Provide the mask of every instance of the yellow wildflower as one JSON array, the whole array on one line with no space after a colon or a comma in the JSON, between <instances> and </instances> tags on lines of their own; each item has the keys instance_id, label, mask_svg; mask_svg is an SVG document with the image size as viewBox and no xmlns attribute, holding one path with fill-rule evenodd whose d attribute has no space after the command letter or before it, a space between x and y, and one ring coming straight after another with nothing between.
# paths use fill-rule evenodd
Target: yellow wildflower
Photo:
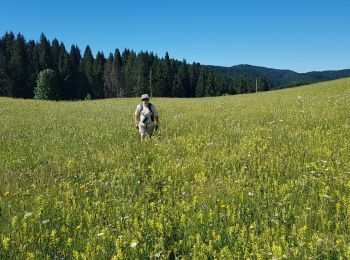
<instances>
[{"instance_id":1,"label":"yellow wildflower","mask_svg":"<svg viewBox=\"0 0 350 260\"><path fill-rule=\"evenodd\" d=\"M6 236L2 239L2 243L5 250L8 250L10 245L10 237Z\"/></svg>"}]
</instances>

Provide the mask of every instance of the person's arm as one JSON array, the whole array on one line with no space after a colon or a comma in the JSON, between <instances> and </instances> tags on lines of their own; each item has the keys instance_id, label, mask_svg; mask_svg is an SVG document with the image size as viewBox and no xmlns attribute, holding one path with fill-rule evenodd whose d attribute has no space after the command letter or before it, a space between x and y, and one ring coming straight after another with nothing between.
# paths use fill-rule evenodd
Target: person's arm
<instances>
[{"instance_id":1,"label":"person's arm","mask_svg":"<svg viewBox=\"0 0 350 260\"><path fill-rule=\"evenodd\" d=\"M155 106L153 106L154 110L153 112L154 114L154 118L156 122L156 125L159 125L159 119L158 112Z\"/></svg>"},{"instance_id":2,"label":"person's arm","mask_svg":"<svg viewBox=\"0 0 350 260\"><path fill-rule=\"evenodd\" d=\"M139 106L137 106L135 113L134 119L135 127L135 128L139 128L138 127L140 120L140 115Z\"/></svg>"},{"instance_id":3,"label":"person's arm","mask_svg":"<svg viewBox=\"0 0 350 260\"><path fill-rule=\"evenodd\" d=\"M140 115L138 114L139 115L135 115L134 122L135 120L135 127L138 127L140 120Z\"/></svg>"}]
</instances>

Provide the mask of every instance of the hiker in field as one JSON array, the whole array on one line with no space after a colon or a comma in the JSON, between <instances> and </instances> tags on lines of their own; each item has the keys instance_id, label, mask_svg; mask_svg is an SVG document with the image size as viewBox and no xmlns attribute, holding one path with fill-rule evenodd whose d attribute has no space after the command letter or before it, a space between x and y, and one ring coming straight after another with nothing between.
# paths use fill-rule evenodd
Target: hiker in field
<instances>
[{"instance_id":1,"label":"hiker in field","mask_svg":"<svg viewBox=\"0 0 350 260\"><path fill-rule=\"evenodd\" d=\"M154 131L158 129L159 124L159 120L158 113L155 106L149 102L150 98L148 94L144 94L140 97L142 102L137 106L135 113L135 128L137 128L138 129L141 136L141 140L142 142L147 134L150 138L151 137Z\"/></svg>"}]
</instances>

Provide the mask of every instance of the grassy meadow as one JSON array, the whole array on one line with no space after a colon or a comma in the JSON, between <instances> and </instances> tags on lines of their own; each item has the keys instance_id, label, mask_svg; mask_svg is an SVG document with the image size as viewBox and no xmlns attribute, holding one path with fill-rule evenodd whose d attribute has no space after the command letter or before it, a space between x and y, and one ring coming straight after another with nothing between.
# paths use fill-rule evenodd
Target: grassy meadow
<instances>
[{"instance_id":1,"label":"grassy meadow","mask_svg":"<svg viewBox=\"0 0 350 260\"><path fill-rule=\"evenodd\" d=\"M150 101L157 106L160 116L160 128L152 140L141 143L133 122L133 114L139 99L117 99L71 102L59 102L0 98L0 259L207 259L261 259L350 258L350 78L301 87L255 94L193 99L154 98Z\"/></svg>"}]
</instances>

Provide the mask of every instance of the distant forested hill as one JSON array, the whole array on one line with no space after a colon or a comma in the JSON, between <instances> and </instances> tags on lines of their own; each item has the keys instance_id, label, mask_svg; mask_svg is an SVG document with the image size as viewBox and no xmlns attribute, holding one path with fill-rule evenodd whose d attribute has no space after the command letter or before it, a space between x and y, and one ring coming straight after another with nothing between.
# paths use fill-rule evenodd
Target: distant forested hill
<instances>
[{"instance_id":1,"label":"distant forested hill","mask_svg":"<svg viewBox=\"0 0 350 260\"><path fill-rule=\"evenodd\" d=\"M238 65L230 67L212 66L207 66L216 71L221 75L226 76L233 78L236 82L237 85L244 81L248 84L248 88L251 89L255 88L256 79L258 79L258 86L260 82L261 83L266 84L265 89L272 89L289 87L313 83L317 82L337 79L346 77L350 77L350 69L334 71L309 72L307 73L298 73L291 70L287 70L275 69L257 66L247 65Z\"/></svg>"}]
</instances>

